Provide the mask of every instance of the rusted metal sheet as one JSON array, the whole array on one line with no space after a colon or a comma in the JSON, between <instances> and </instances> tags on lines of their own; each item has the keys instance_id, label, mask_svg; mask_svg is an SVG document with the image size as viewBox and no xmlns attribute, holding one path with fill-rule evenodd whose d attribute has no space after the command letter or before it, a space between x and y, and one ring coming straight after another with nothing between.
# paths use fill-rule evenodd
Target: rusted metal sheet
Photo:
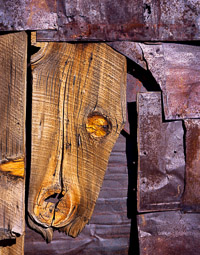
<instances>
[{"instance_id":1,"label":"rusted metal sheet","mask_svg":"<svg viewBox=\"0 0 200 255\"><path fill-rule=\"evenodd\" d=\"M200 67L199 63L200 55L200 46L195 46L180 44L174 44L164 43L159 45L150 45L140 44L144 54L144 58L147 62L148 67L154 77L159 84L162 90L163 94L163 98L165 118L171 120L175 119L194 118L200 118Z\"/></svg>"},{"instance_id":2,"label":"rusted metal sheet","mask_svg":"<svg viewBox=\"0 0 200 255\"><path fill-rule=\"evenodd\" d=\"M183 141L183 137L184 133L181 121L178 121L162 123L161 92L153 92L151 93L140 93L137 100L138 108L138 167L138 210L141 212L175 209L179 208L180 202L184 187L184 177L185 165Z\"/></svg>"},{"instance_id":3,"label":"rusted metal sheet","mask_svg":"<svg viewBox=\"0 0 200 255\"><path fill-rule=\"evenodd\" d=\"M45 0L41 1L37 0L7 0L0 4L0 31L27 30L38 30L53 29L49 31L38 32L38 40L57 41L64 41L101 40L105 41L120 40L166 40L170 41L179 40L200 40L200 5L198 0L178 0L163 1L145 0L130 0L122 1L118 0L114 1L110 0L95 1L89 2L85 0L77 0L73 1L67 0Z\"/></svg>"},{"instance_id":4,"label":"rusted metal sheet","mask_svg":"<svg viewBox=\"0 0 200 255\"><path fill-rule=\"evenodd\" d=\"M186 172L185 191L183 197L183 210L185 211L200 212L200 119L192 119L190 120L186 120L184 121L186 129Z\"/></svg>"},{"instance_id":5,"label":"rusted metal sheet","mask_svg":"<svg viewBox=\"0 0 200 255\"><path fill-rule=\"evenodd\" d=\"M0 2L0 31L28 30L49 29L57 29L57 0L42 0L44 1L36 0L8 0Z\"/></svg>"},{"instance_id":6,"label":"rusted metal sheet","mask_svg":"<svg viewBox=\"0 0 200 255\"><path fill-rule=\"evenodd\" d=\"M140 247L140 255L154 255L152 254L161 255L167 255L171 254L176 255L188 255L190 254L195 255L199 255L200 245L199 241L200 239L200 214L183 214L179 212L171 211L167 212L150 213L138 216L138 224Z\"/></svg>"},{"instance_id":7,"label":"rusted metal sheet","mask_svg":"<svg viewBox=\"0 0 200 255\"><path fill-rule=\"evenodd\" d=\"M78 0L74 1L64 0L57 0L58 7L57 11L58 15L58 31L48 31L38 32L37 38L38 40L57 41L100 40L106 41L119 40L166 40L170 41L179 40L198 40L200 37L200 5L198 0L191 1L179 0L162 1L144 0L133 0L120 1L104 0L100 1L96 0L91 2L90 4L85 0Z\"/></svg>"}]
</instances>

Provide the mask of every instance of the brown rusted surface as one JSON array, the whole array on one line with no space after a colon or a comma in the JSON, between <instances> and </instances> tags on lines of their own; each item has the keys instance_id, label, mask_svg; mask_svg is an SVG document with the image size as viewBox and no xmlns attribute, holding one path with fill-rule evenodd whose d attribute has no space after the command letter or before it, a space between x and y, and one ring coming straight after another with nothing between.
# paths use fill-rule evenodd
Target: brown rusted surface
<instances>
[{"instance_id":1,"label":"brown rusted surface","mask_svg":"<svg viewBox=\"0 0 200 255\"><path fill-rule=\"evenodd\" d=\"M167 40L171 41L178 40L200 40L200 6L198 0L190 1L178 0L163 1L143 0L131 0L121 1L103 0L100 2L96 0L90 3L84 0L68 1L70 0L29 0L25 1L21 0L7 0L0 4L0 31L27 30L43 30L50 29L53 31L48 31L38 32L38 40L58 41L101 40L105 41L118 40Z\"/></svg>"},{"instance_id":2,"label":"brown rusted surface","mask_svg":"<svg viewBox=\"0 0 200 255\"><path fill-rule=\"evenodd\" d=\"M138 209L140 212L176 209L180 207L180 201L184 187L184 174L185 166L183 140L183 129L181 121L168 122L164 123L162 121L161 94L160 92L153 92L151 93L140 93L137 100L138 106L138 175Z\"/></svg>"},{"instance_id":3,"label":"brown rusted surface","mask_svg":"<svg viewBox=\"0 0 200 255\"><path fill-rule=\"evenodd\" d=\"M180 44L174 44L164 43L159 45L150 45L140 44L144 54L144 58L147 62L148 68L151 72L154 77L161 88L163 93L163 98L165 118L171 120L175 119L194 118L200 118L200 67L199 63L200 55L200 46L195 46Z\"/></svg>"},{"instance_id":4,"label":"brown rusted surface","mask_svg":"<svg viewBox=\"0 0 200 255\"><path fill-rule=\"evenodd\" d=\"M164 1L134 0L120 1L104 0L100 2L96 0L89 4L83 0L70 1L68 0L57 0L58 7L57 11L58 15L58 30L49 32L49 31L38 32L38 40L59 41L95 40L102 40L106 41L113 40L168 40L172 41L177 40L196 40L200 38L200 7L198 1L190 1L178 0Z\"/></svg>"},{"instance_id":5,"label":"brown rusted surface","mask_svg":"<svg viewBox=\"0 0 200 255\"><path fill-rule=\"evenodd\" d=\"M9 0L1 2L0 7L0 31L28 30L49 29L53 29L57 28L57 14L56 10L57 0L42 0L44 1L36 0L26 0L28 1L20 0Z\"/></svg>"},{"instance_id":6,"label":"brown rusted surface","mask_svg":"<svg viewBox=\"0 0 200 255\"><path fill-rule=\"evenodd\" d=\"M200 214L183 214L179 212L172 211L166 212L151 213L138 216L138 225L140 245L140 255L154 255L152 254L161 255L167 255L171 254L176 255L188 255L190 254L195 255L199 255L199 250L200 246L199 242L200 238Z\"/></svg>"},{"instance_id":7,"label":"brown rusted surface","mask_svg":"<svg viewBox=\"0 0 200 255\"><path fill-rule=\"evenodd\" d=\"M183 197L183 208L185 211L189 211L200 212L200 120L198 119L195 120L193 119L189 120L184 121L186 129L186 172L185 191Z\"/></svg>"},{"instance_id":8,"label":"brown rusted surface","mask_svg":"<svg viewBox=\"0 0 200 255\"><path fill-rule=\"evenodd\" d=\"M54 238L51 243L46 244L40 235L39 235L34 231L26 227L25 246L25 255L35 255L39 254L46 255L53 255L57 254L62 255L103 255L101 254L110 255L128 255L130 232L130 221L127 217L127 205L128 173L126 155L126 139L121 135L120 135L110 155L108 166L101 191L95 207L93 215L88 225L86 225L82 232L75 239L65 235L56 231L54 233Z\"/></svg>"}]
</instances>

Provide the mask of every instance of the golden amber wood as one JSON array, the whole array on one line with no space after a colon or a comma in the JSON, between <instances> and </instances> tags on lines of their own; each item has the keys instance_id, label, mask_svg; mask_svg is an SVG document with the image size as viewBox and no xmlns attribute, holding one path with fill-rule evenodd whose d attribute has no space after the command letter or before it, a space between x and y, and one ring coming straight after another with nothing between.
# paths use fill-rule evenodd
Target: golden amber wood
<instances>
[{"instance_id":1,"label":"golden amber wood","mask_svg":"<svg viewBox=\"0 0 200 255\"><path fill-rule=\"evenodd\" d=\"M91 217L102 183L111 150L125 122L126 94L126 59L104 43L91 44L45 43L40 45L42 49L32 57L33 88L32 115L32 150L30 184L28 208L29 212L29 224L41 232L47 241L52 240L53 229L58 229L75 238Z\"/></svg>"}]
</instances>

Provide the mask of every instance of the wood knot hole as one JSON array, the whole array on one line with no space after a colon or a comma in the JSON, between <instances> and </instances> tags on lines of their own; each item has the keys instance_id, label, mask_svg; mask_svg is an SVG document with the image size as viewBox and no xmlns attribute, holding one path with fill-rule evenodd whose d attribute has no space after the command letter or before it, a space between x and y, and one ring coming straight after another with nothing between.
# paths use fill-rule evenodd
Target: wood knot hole
<instances>
[{"instance_id":1,"label":"wood knot hole","mask_svg":"<svg viewBox=\"0 0 200 255\"><path fill-rule=\"evenodd\" d=\"M105 117L100 113L96 112L93 112L89 114L87 119L86 128L87 132L94 138L101 138L107 136L111 131L111 122Z\"/></svg>"}]
</instances>

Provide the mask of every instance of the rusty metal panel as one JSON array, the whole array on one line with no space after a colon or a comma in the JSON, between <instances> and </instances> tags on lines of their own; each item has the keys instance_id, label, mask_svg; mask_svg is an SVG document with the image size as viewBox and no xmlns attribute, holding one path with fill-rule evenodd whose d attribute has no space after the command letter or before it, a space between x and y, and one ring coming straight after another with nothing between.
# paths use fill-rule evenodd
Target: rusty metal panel
<instances>
[{"instance_id":1,"label":"rusty metal panel","mask_svg":"<svg viewBox=\"0 0 200 255\"><path fill-rule=\"evenodd\" d=\"M104 0L100 1L96 0L89 3L87 0L78 0L74 1L66 0L58 0L58 31L48 31L38 32L37 37L38 40L51 41L57 41L100 40L106 41L119 40L166 40L170 41L179 40L198 40L200 37L200 5L198 0L191 1L179 0L162 1L148 0L130 0L122 1Z\"/></svg>"},{"instance_id":2,"label":"rusty metal panel","mask_svg":"<svg viewBox=\"0 0 200 255\"><path fill-rule=\"evenodd\" d=\"M140 44L144 54L144 59L147 61L148 67L154 77L159 84L162 90L163 94L163 100L164 106L165 118L171 120L175 119L194 118L200 118L200 67L199 63L200 55L200 46L195 46L180 44L174 44L164 43L159 45L150 45Z\"/></svg>"},{"instance_id":3,"label":"rusty metal panel","mask_svg":"<svg viewBox=\"0 0 200 255\"><path fill-rule=\"evenodd\" d=\"M189 1L181 0L160 1L152 0L128 0L124 1L118 0L103 0L101 1L95 0L91 2L84 0L45 0L41 1L37 0L8 0L0 3L0 31L27 30L37 30L54 29L54 31L48 31L38 32L38 40L57 41L81 41L86 40L93 41L104 40L102 41L123 40L166 40L170 41L179 40L200 40L200 5L198 0Z\"/></svg>"},{"instance_id":4,"label":"rusty metal panel","mask_svg":"<svg viewBox=\"0 0 200 255\"><path fill-rule=\"evenodd\" d=\"M57 29L57 0L42 0L44 1L36 0L7 0L5 1L0 1L0 31L28 30L49 29Z\"/></svg>"},{"instance_id":5,"label":"rusty metal panel","mask_svg":"<svg viewBox=\"0 0 200 255\"><path fill-rule=\"evenodd\" d=\"M188 211L196 212L200 212L200 119L193 119L189 120L184 120L186 131L186 172L185 191L183 197L183 210Z\"/></svg>"},{"instance_id":6,"label":"rusty metal panel","mask_svg":"<svg viewBox=\"0 0 200 255\"><path fill-rule=\"evenodd\" d=\"M183 137L184 133L181 121L168 122L164 123L162 121L161 92L152 92L150 93L142 93L138 94L137 102L138 106L138 162L138 210L142 212L175 209L179 208L180 202L184 187L184 179L185 163L184 154Z\"/></svg>"},{"instance_id":7,"label":"rusty metal panel","mask_svg":"<svg viewBox=\"0 0 200 255\"><path fill-rule=\"evenodd\" d=\"M140 255L190 255L199 255L200 247L200 214L183 214L179 212L174 211L165 212L151 213L138 216L138 224L140 247Z\"/></svg>"},{"instance_id":8,"label":"rusty metal panel","mask_svg":"<svg viewBox=\"0 0 200 255\"><path fill-rule=\"evenodd\" d=\"M146 70L147 68L146 62L144 60L143 55L142 48L141 48L139 43L125 41L121 42L118 42L114 41L116 42L112 42L106 43L109 45L115 50L117 51L128 58L136 63Z\"/></svg>"}]
</instances>

